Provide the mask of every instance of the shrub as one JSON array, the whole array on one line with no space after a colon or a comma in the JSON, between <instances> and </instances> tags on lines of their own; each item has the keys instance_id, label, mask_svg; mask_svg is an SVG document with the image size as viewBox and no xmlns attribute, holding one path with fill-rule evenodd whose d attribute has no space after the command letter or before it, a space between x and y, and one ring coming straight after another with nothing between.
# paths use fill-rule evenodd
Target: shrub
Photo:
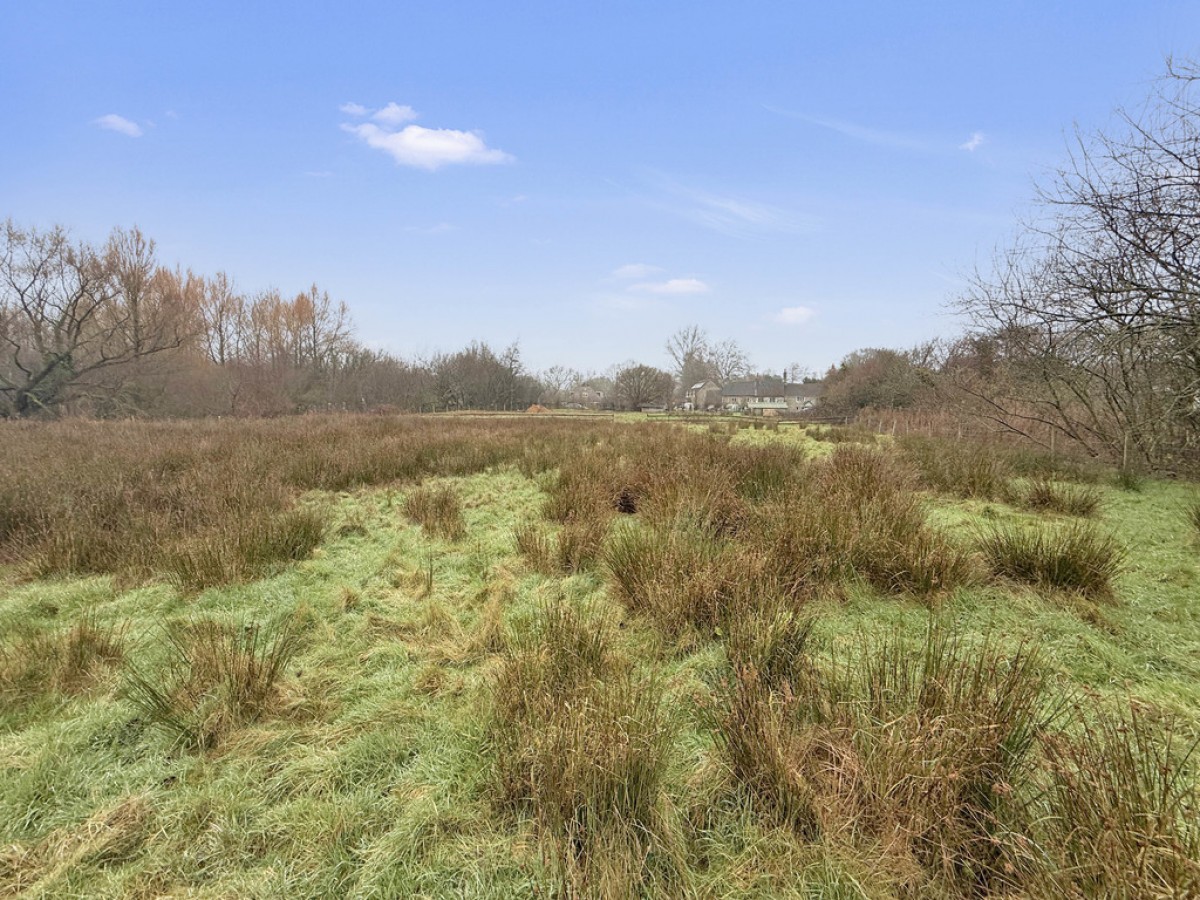
<instances>
[{"instance_id":1,"label":"shrub","mask_svg":"<svg viewBox=\"0 0 1200 900\"><path fill-rule=\"evenodd\" d=\"M979 541L981 550L994 574L1035 585L1072 591L1094 597L1106 597L1111 595L1113 580L1123 568L1125 553L1114 537L1086 523L1079 522L1060 527L990 526L981 533Z\"/></svg>"},{"instance_id":2,"label":"shrub","mask_svg":"<svg viewBox=\"0 0 1200 900\"><path fill-rule=\"evenodd\" d=\"M276 625L249 623L241 626L204 619L176 622L165 628L164 642L167 659L163 671L152 673L130 666L126 674L124 695L147 721L171 734L179 743L196 750L214 747L229 731L258 719L269 711L277 697L277 687L287 665L299 648L300 636L295 620L289 617Z\"/></svg>"},{"instance_id":3,"label":"shrub","mask_svg":"<svg viewBox=\"0 0 1200 900\"><path fill-rule=\"evenodd\" d=\"M449 486L417 488L405 498L405 513L412 520L420 524L427 535L456 541L465 536L466 530L461 501L453 488Z\"/></svg>"}]
</instances>

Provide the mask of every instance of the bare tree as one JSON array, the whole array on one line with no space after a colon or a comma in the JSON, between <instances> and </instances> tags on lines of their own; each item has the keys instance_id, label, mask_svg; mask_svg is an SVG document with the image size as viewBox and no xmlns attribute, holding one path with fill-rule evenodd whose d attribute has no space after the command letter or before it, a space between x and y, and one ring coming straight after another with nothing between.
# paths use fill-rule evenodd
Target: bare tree
<instances>
[{"instance_id":1,"label":"bare tree","mask_svg":"<svg viewBox=\"0 0 1200 900\"><path fill-rule=\"evenodd\" d=\"M748 357L737 343L730 338L720 343L712 346L709 351L709 364L715 380L719 383L724 384L737 379L745 377L751 372L752 365Z\"/></svg>"},{"instance_id":2,"label":"bare tree","mask_svg":"<svg viewBox=\"0 0 1200 900\"><path fill-rule=\"evenodd\" d=\"M583 381L584 376L576 370L566 366L554 365L541 372L538 377L544 388L540 400L543 404L554 407L561 406L566 400L571 389Z\"/></svg>"},{"instance_id":3,"label":"bare tree","mask_svg":"<svg viewBox=\"0 0 1200 900\"><path fill-rule=\"evenodd\" d=\"M648 406L662 406L668 403L672 394L675 382L670 373L647 365L630 363L623 368L616 374L614 382L614 391L616 402L621 408L633 410Z\"/></svg>"},{"instance_id":4,"label":"bare tree","mask_svg":"<svg viewBox=\"0 0 1200 900\"><path fill-rule=\"evenodd\" d=\"M691 385L710 379L722 384L746 376L751 370L750 361L737 343L732 338L715 344L706 332L697 325L691 325L680 329L667 340L666 348L674 367L673 372L678 381L680 391L686 391Z\"/></svg>"},{"instance_id":5,"label":"bare tree","mask_svg":"<svg viewBox=\"0 0 1200 900\"><path fill-rule=\"evenodd\" d=\"M246 299L236 292L230 279L223 271L207 280L200 308L203 323L202 338L206 354L213 364L224 367L240 356L246 310Z\"/></svg>"},{"instance_id":6,"label":"bare tree","mask_svg":"<svg viewBox=\"0 0 1200 900\"><path fill-rule=\"evenodd\" d=\"M0 403L0 415L23 416L57 410L100 373L184 345L188 321L172 303L174 298L149 291L155 270L152 245L137 232L116 232L103 254L84 244L72 244L62 227L43 232L19 229L10 219L0 233Z\"/></svg>"},{"instance_id":7,"label":"bare tree","mask_svg":"<svg viewBox=\"0 0 1200 900\"><path fill-rule=\"evenodd\" d=\"M975 402L975 409L1002 427L1031 436L1057 430L1096 455L1137 454L1148 465L1164 464L1174 452L1197 445L1197 415L1200 392L1200 106L1194 93L1200 73L1194 66L1172 64L1140 111L1121 111L1115 132L1077 135L1067 163L1039 192L1036 212L1013 245L998 255L991 270L976 274L958 305L978 336L993 336L1004 364L1004 378L962 378L957 384Z\"/></svg>"}]
</instances>

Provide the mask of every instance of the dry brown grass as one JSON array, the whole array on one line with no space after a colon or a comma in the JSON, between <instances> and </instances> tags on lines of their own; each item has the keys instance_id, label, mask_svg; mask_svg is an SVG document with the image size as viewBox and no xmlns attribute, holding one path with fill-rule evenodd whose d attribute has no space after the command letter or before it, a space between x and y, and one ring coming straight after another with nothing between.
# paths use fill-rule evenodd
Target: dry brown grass
<instances>
[{"instance_id":1,"label":"dry brown grass","mask_svg":"<svg viewBox=\"0 0 1200 900\"><path fill-rule=\"evenodd\" d=\"M1010 494L1008 479L1013 473L1006 454L994 446L974 441L955 441L912 434L899 439L898 444L903 455L918 471L925 487L967 498L990 499L1006 499Z\"/></svg>"},{"instance_id":2,"label":"dry brown grass","mask_svg":"<svg viewBox=\"0 0 1200 900\"><path fill-rule=\"evenodd\" d=\"M601 556L608 527L607 518L587 519L571 517L554 536L543 527L533 522L522 523L512 531L516 548L534 570L548 575L576 573L593 569Z\"/></svg>"},{"instance_id":3,"label":"dry brown grass","mask_svg":"<svg viewBox=\"0 0 1200 900\"><path fill-rule=\"evenodd\" d=\"M115 866L136 856L143 846L153 818L153 808L145 796L135 795L124 799L111 808L101 810L76 827L56 829L32 847L17 845L0 849L0 896L43 897L64 896L65 879L79 867L99 863Z\"/></svg>"},{"instance_id":4,"label":"dry brown grass","mask_svg":"<svg viewBox=\"0 0 1200 900\"><path fill-rule=\"evenodd\" d=\"M1080 517L1092 517L1098 512L1101 504L1101 494L1092 486L1057 483L1040 477L1032 482L1021 498L1022 506L1038 511L1045 511Z\"/></svg>"},{"instance_id":5,"label":"dry brown grass","mask_svg":"<svg viewBox=\"0 0 1200 900\"><path fill-rule=\"evenodd\" d=\"M324 536L326 515L318 505L297 505L299 495L308 490L340 491L363 486L419 481L428 476L471 474L504 463L517 463L532 474L550 468L577 448L597 441L606 427L583 422L359 416L311 416L281 420L116 423L77 421L49 423L0 422L0 453L5 469L0 489L0 562L22 563L32 575L112 573L134 583L166 575L190 590L259 577L310 554Z\"/></svg>"},{"instance_id":6,"label":"dry brown grass","mask_svg":"<svg viewBox=\"0 0 1200 900\"><path fill-rule=\"evenodd\" d=\"M864 581L883 593L928 597L979 580L976 562L970 552L928 524L913 473L900 462L877 450L847 443L820 461L807 461L789 447L736 447L707 435L653 434L634 430L622 439L567 460L552 487L545 514L566 523L557 549L550 535L533 523L521 526L515 535L519 549L534 568L549 574L567 568L558 557L565 536L584 523L595 523L595 535L609 532L602 549L602 562L617 595L631 610L649 616L670 638L707 639L725 629L726 620L758 607L764 598L784 597L792 607L818 595L837 594L850 581Z\"/></svg>"}]
</instances>

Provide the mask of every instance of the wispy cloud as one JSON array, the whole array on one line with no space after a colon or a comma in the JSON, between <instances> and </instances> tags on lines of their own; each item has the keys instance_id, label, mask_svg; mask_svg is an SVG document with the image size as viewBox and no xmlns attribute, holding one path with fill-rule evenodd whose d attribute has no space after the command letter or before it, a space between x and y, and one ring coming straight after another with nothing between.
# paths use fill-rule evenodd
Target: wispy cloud
<instances>
[{"instance_id":1,"label":"wispy cloud","mask_svg":"<svg viewBox=\"0 0 1200 900\"><path fill-rule=\"evenodd\" d=\"M328 170L309 170L304 172L304 176L312 178L327 178L332 177L333 172Z\"/></svg>"},{"instance_id":2,"label":"wispy cloud","mask_svg":"<svg viewBox=\"0 0 1200 900\"><path fill-rule=\"evenodd\" d=\"M371 117L377 122L390 127L397 127L407 122L413 121L419 116L411 106L398 104L390 101L386 106L375 112Z\"/></svg>"},{"instance_id":3,"label":"wispy cloud","mask_svg":"<svg viewBox=\"0 0 1200 900\"><path fill-rule=\"evenodd\" d=\"M140 137L144 134L142 128L134 122L117 114L108 114L93 120L93 124L100 128L116 132L134 138Z\"/></svg>"},{"instance_id":4,"label":"wispy cloud","mask_svg":"<svg viewBox=\"0 0 1200 900\"><path fill-rule=\"evenodd\" d=\"M640 263L631 263L619 267L612 272L610 276L612 278L622 280L647 278L663 271L660 267L648 264Z\"/></svg>"},{"instance_id":5,"label":"wispy cloud","mask_svg":"<svg viewBox=\"0 0 1200 900\"><path fill-rule=\"evenodd\" d=\"M675 278L660 282L642 282L629 286L628 291L661 295L677 295L706 293L711 289L706 283L699 279L693 278Z\"/></svg>"},{"instance_id":6,"label":"wispy cloud","mask_svg":"<svg viewBox=\"0 0 1200 900\"><path fill-rule=\"evenodd\" d=\"M771 317L773 321L779 324L791 326L799 326L805 324L815 315L816 311L809 307L801 305L782 308Z\"/></svg>"},{"instance_id":7,"label":"wispy cloud","mask_svg":"<svg viewBox=\"0 0 1200 900\"><path fill-rule=\"evenodd\" d=\"M348 115L359 117L365 116L370 111L364 106L355 102L348 102L343 104L339 107L340 111Z\"/></svg>"},{"instance_id":8,"label":"wispy cloud","mask_svg":"<svg viewBox=\"0 0 1200 900\"><path fill-rule=\"evenodd\" d=\"M405 231L412 233L416 233L430 235L444 234L455 230L455 226L447 222L440 222L431 226L406 226Z\"/></svg>"},{"instance_id":9,"label":"wispy cloud","mask_svg":"<svg viewBox=\"0 0 1200 900\"><path fill-rule=\"evenodd\" d=\"M653 205L707 228L730 236L745 237L768 232L790 232L811 231L816 229L815 220L781 208L729 194L717 193L680 184L668 177L655 176L651 179L661 196L649 200Z\"/></svg>"},{"instance_id":10,"label":"wispy cloud","mask_svg":"<svg viewBox=\"0 0 1200 900\"><path fill-rule=\"evenodd\" d=\"M373 112L362 107L363 114L371 113L374 121L357 124L342 123L341 129L354 135L369 147L388 153L397 164L432 171L450 164L486 165L512 162L515 158L503 151L488 147L479 133L449 129L433 129L411 124L397 131L399 126L416 118L418 114L410 107L393 103Z\"/></svg>"},{"instance_id":11,"label":"wispy cloud","mask_svg":"<svg viewBox=\"0 0 1200 900\"><path fill-rule=\"evenodd\" d=\"M973 152L985 143L985 135L979 131L974 131L967 141L959 145L959 149L964 150L969 152Z\"/></svg>"},{"instance_id":12,"label":"wispy cloud","mask_svg":"<svg viewBox=\"0 0 1200 900\"><path fill-rule=\"evenodd\" d=\"M919 150L929 150L934 148L929 141L908 134L879 129L847 121L810 115L763 104L763 108L775 114L805 122L862 142L896 149Z\"/></svg>"}]
</instances>

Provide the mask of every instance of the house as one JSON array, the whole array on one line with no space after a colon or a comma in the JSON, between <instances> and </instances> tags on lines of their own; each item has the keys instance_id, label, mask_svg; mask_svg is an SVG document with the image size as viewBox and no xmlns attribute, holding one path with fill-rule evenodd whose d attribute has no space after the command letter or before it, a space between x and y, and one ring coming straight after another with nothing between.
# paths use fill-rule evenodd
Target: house
<instances>
[{"instance_id":1,"label":"house","mask_svg":"<svg viewBox=\"0 0 1200 900\"><path fill-rule=\"evenodd\" d=\"M569 391L564 404L567 408L582 409L598 409L605 403L605 393L592 385L578 385Z\"/></svg>"},{"instance_id":2,"label":"house","mask_svg":"<svg viewBox=\"0 0 1200 900\"><path fill-rule=\"evenodd\" d=\"M685 393L685 403L689 405L689 408L701 411L718 408L722 405L721 388L714 380L708 380L692 385Z\"/></svg>"},{"instance_id":3,"label":"house","mask_svg":"<svg viewBox=\"0 0 1200 900\"><path fill-rule=\"evenodd\" d=\"M786 384L784 388L787 410L792 413L809 411L817 406L824 392L825 386L823 382L812 382L810 383L800 383Z\"/></svg>"},{"instance_id":4,"label":"house","mask_svg":"<svg viewBox=\"0 0 1200 900\"><path fill-rule=\"evenodd\" d=\"M785 394L785 386L781 380L772 378L733 382L721 388L721 405L728 410L750 411L760 414L767 409L782 411L787 409Z\"/></svg>"}]
</instances>

